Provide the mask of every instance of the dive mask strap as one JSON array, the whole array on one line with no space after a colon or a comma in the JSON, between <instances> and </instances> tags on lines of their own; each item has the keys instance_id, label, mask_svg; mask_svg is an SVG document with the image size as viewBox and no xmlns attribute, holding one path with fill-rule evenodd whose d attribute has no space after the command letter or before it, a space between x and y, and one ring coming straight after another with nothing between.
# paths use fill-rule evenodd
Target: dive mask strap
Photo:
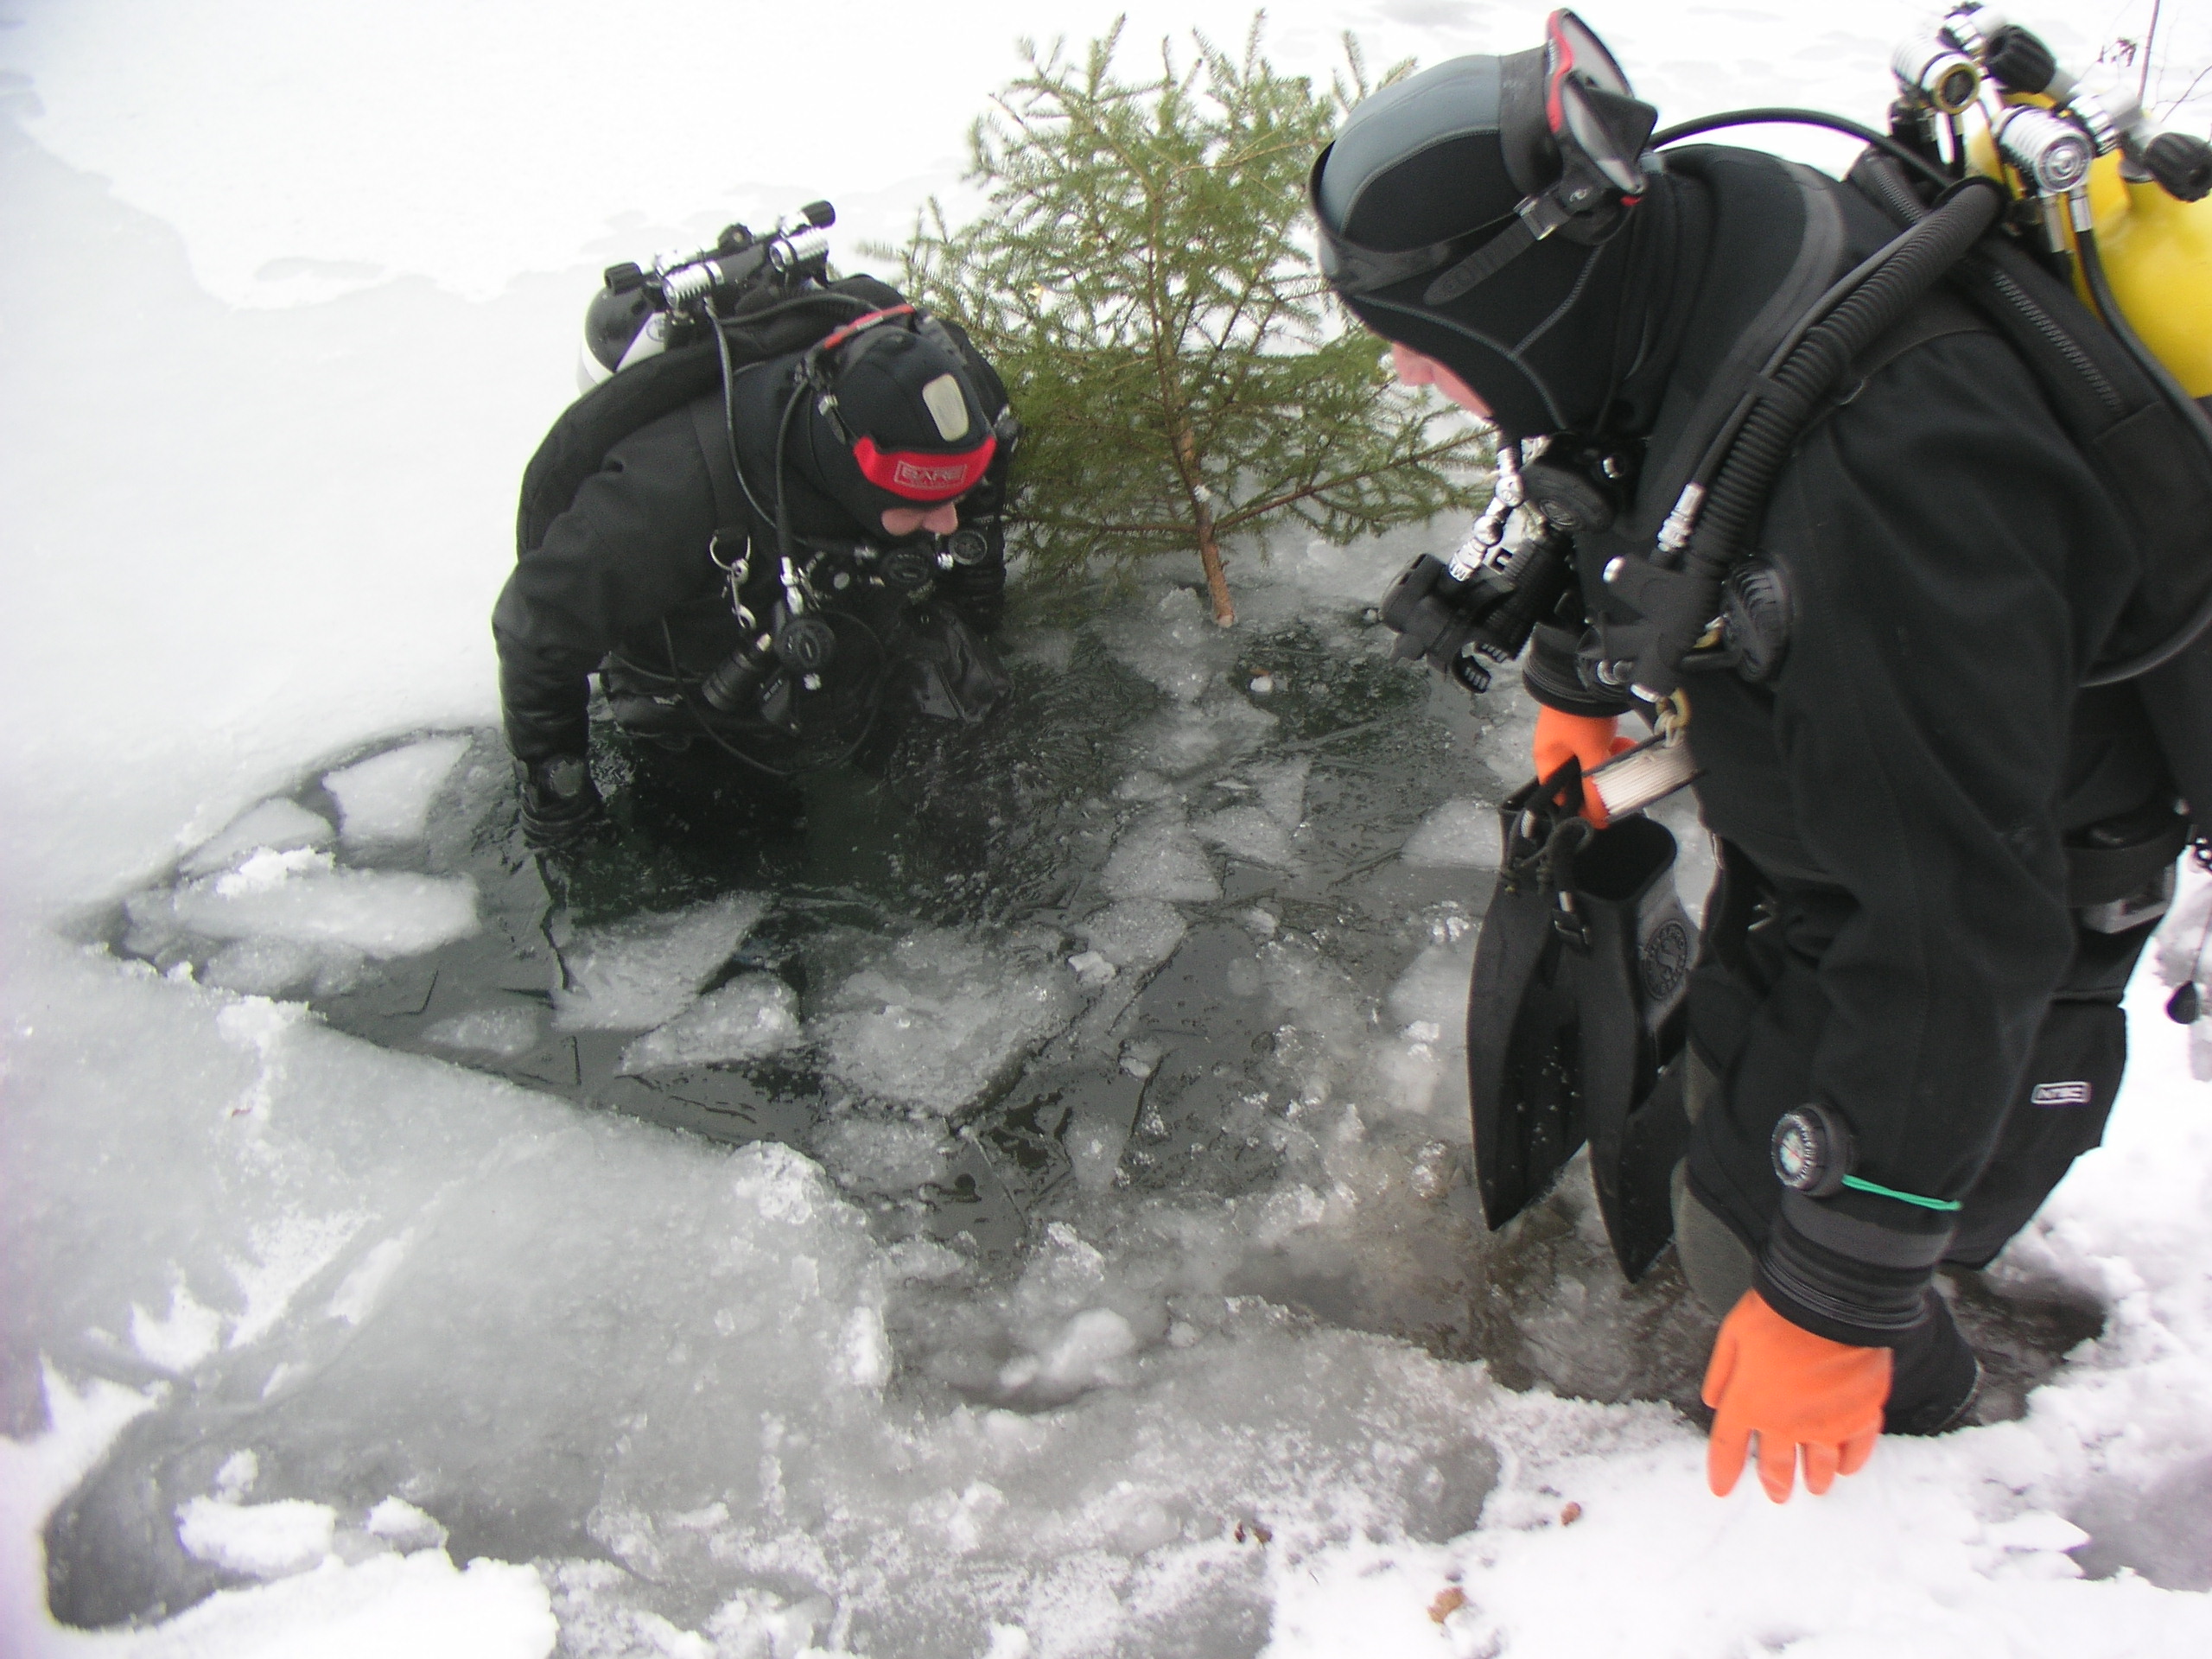
<instances>
[{"instance_id":1,"label":"dive mask strap","mask_svg":"<svg viewBox=\"0 0 2212 1659\"><path fill-rule=\"evenodd\" d=\"M1571 216L1554 189L1520 203L1514 222L1440 275L1422 294L1422 304L1432 308L1448 304L1497 275L1505 266L1558 230Z\"/></svg>"}]
</instances>

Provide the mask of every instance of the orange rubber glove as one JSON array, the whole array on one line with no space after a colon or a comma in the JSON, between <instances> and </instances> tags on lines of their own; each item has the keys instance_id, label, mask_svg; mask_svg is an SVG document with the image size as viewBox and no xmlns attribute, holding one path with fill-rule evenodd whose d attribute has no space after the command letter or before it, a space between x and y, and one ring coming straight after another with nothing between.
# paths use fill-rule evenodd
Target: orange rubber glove
<instances>
[{"instance_id":1,"label":"orange rubber glove","mask_svg":"<svg viewBox=\"0 0 2212 1659\"><path fill-rule=\"evenodd\" d=\"M1541 705L1538 715L1533 747L1537 777L1548 778L1571 758L1579 760L1585 776L1611 756L1636 746L1632 739L1618 735L1616 718L1576 715ZM1606 828L1610 817L1593 789L1586 787L1581 815L1598 829Z\"/></svg>"},{"instance_id":2,"label":"orange rubber glove","mask_svg":"<svg viewBox=\"0 0 2212 1659\"><path fill-rule=\"evenodd\" d=\"M1721 1325L1702 1388L1702 1398L1716 1413L1708 1443L1708 1482L1717 1497L1729 1494L1742 1471L1751 1434L1759 1436L1758 1474L1767 1496L1777 1504L1789 1500L1802 1447L1806 1485L1815 1495L1827 1492L1838 1474L1853 1474L1868 1461L1882 1428L1884 1406L1891 1387L1894 1356L1889 1349L1847 1345L1807 1332L1782 1318L1753 1290L1746 1292Z\"/></svg>"}]
</instances>

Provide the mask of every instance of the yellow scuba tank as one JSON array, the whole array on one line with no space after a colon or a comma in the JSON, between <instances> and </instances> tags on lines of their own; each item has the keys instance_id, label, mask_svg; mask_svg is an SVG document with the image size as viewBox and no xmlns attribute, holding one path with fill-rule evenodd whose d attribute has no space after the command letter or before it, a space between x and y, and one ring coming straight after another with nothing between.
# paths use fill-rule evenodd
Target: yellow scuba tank
<instances>
[{"instance_id":1,"label":"yellow scuba tank","mask_svg":"<svg viewBox=\"0 0 2212 1659\"><path fill-rule=\"evenodd\" d=\"M2192 398L2212 397L2212 195L2190 203L2175 199L2152 181L2122 177L2122 154L2115 150L2096 159L2087 180L2093 227L2108 283L2129 325ZM1973 171L2012 184L2017 180L2002 163L1986 125L1973 130L1966 143L1967 163ZM2005 101L2050 108L2053 100L2041 94L2012 95ZM2086 304L2091 300L2078 266L2072 284Z\"/></svg>"},{"instance_id":2,"label":"yellow scuba tank","mask_svg":"<svg viewBox=\"0 0 2212 1659\"><path fill-rule=\"evenodd\" d=\"M2112 291L2132 327L2192 397L2212 397L2212 196L2192 202L2178 201L2153 181L2123 179L2119 153L2101 157L2090 171L2089 196L2095 235Z\"/></svg>"}]
</instances>

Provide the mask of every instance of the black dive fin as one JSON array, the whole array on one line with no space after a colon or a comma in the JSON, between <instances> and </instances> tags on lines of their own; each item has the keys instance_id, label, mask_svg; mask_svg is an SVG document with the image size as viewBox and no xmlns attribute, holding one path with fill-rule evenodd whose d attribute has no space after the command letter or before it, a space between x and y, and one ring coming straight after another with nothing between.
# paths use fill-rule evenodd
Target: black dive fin
<instances>
[{"instance_id":1,"label":"black dive fin","mask_svg":"<svg viewBox=\"0 0 2212 1659\"><path fill-rule=\"evenodd\" d=\"M1470 998L1468 1052L1478 1184L1488 1225L1496 1230L1541 1194L1586 1136L1602 1212L1623 1270L1632 1281L1648 1268L1672 1234L1666 1183L1688 1138L1678 1079L1662 1080L1663 1069L1682 1046L1683 994L1694 935L1672 887L1675 842L1664 827L1637 815L1596 832L1574 813L1580 777L1562 774L1524 787L1502 807L1504 851L1497 887L1482 927Z\"/></svg>"},{"instance_id":2,"label":"black dive fin","mask_svg":"<svg viewBox=\"0 0 2212 1659\"><path fill-rule=\"evenodd\" d=\"M1686 985L1696 936L1674 889L1676 844L1670 832L1648 817L1635 815L1599 831L1576 858L1568 901L1587 944L1576 963L1580 987L1581 1065L1592 1178L1606 1230L1625 1277L1638 1280L1673 1235L1669 1183L1674 1163L1687 1151L1688 1125L1682 1102L1680 1055L1684 1041Z\"/></svg>"},{"instance_id":3,"label":"black dive fin","mask_svg":"<svg viewBox=\"0 0 2212 1659\"><path fill-rule=\"evenodd\" d=\"M1479 933L1469 1001L1467 1052L1478 1190L1488 1226L1497 1230L1541 1194L1585 1139L1576 977L1568 943L1558 927L1557 871L1593 833L1580 817L1556 810L1534 781L1503 804L1501 873ZM1566 775L1546 781L1580 800L1580 771L1571 760Z\"/></svg>"}]
</instances>

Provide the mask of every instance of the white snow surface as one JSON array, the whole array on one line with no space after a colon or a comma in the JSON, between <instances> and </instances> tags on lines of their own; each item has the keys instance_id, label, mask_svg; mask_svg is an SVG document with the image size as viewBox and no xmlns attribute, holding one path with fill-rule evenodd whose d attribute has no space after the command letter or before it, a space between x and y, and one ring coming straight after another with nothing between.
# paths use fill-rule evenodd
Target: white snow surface
<instances>
[{"instance_id":1,"label":"white snow surface","mask_svg":"<svg viewBox=\"0 0 2212 1659\"><path fill-rule=\"evenodd\" d=\"M877 1246L851 1196L797 1153L711 1147L336 1035L266 997L474 925L473 895L316 864L331 826L257 801L329 755L496 713L486 613L509 561L514 480L569 389L576 321L597 269L825 194L841 205L840 255L955 183L962 128L1014 67L1014 33L1093 35L1122 7L986 2L951 19L864 3L825 16L678 0L612 29L603 5L32 0L0 29L0 494L13 716L0 731L11 805L0 836L0 1651L25 1655L510 1656L842 1653L868 1619L908 1651L1016 1657L1165 1649L1291 1656L2110 1656L2212 1652L2212 1098L2149 971L2130 994L2134 1062L2110 1132L1995 1269L1999 1283L2094 1298L2107 1321L2008 1423L1880 1450L1825 1500L1707 1497L1700 1436L1670 1410L1503 1389L1485 1370L1223 1294L1251 1252L1363 1251L1385 1276L1427 1223L1423 1180L1366 1130L1401 1111L1454 1135L1448 987L1469 945L1440 935L1377 1010L1353 1005L1310 946L1261 936L1251 980L1308 1033L1335 1084L1303 1103L1285 1184L1254 1199L1056 1230L1013 1287L942 1304L969 1269L943 1245ZM954 942L855 974L826 1034L856 1090L940 1111L1074 1014L1065 964ZM1775 98L1879 118L1889 48L1919 10L1891 0L1818 16L1770 0L1716 8L1624 0L1585 12L1669 118ZM1172 909L1220 890L1173 779L1268 729L1185 594L1147 601L1120 648L1175 701L1133 760L1128 876L1092 943L1110 961L1173 948ZM66 1630L47 1613L43 1522L124 1436L167 1435L178 1562L229 1575L187 1611L133 1629ZM1277 6L1273 54L1325 73L1338 29L1361 30L1372 63L1533 43L1541 5ZM225 985L168 981L67 942L55 923L128 892L194 848L178 922L238 941ZM717 917L715 963L651 980L609 940L569 1020L640 1030L677 1016L745 931ZM1254 615L1372 598L1391 571L1365 549L1303 549L1241 594ZM441 1516L508 1513L552 1500L589 1514L590 1556L530 1560L448 1544ZM831 1168L923 1180L940 1156L934 1127L855 1116L821 1148ZM1128 52L1194 22L1235 43L1245 6L1132 7ZM2074 61L2148 20L2137 0L2089 18L2030 17ZM898 1386L903 1367L956 1382L971 1404L925 1408ZM257 1475L226 1426L268 1408ZM2206 24L2200 9L2166 7L2183 62Z\"/></svg>"}]
</instances>

